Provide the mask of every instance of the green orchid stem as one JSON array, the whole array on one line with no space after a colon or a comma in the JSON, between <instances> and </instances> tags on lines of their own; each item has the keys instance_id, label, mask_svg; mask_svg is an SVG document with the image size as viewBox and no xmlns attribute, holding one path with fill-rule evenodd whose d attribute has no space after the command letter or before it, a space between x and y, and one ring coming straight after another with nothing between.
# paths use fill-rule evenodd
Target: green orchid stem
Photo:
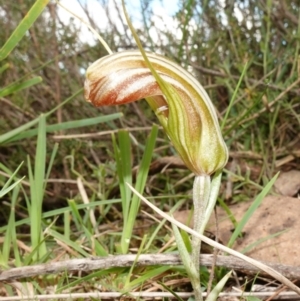
<instances>
[{"instance_id":1,"label":"green orchid stem","mask_svg":"<svg viewBox=\"0 0 300 301\"><path fill-rule=\"evenodd\" d=\"M193 263L191 257L187 249L184 241L179 230L176 225L172 223L172 226L177 245L180 256L187 273L193 287L196 301L202 301L202 293L200 280L199 265L197 268Z\"/></svg>"},{"instance_id":2,"label":"green orchid stem","mask_svg":"<svg viewBox=\"0 0 300 301\"><path fill-rule=\"evenodd\" d=\"M194 229L197 233L204 234L200 232L203 228L202 224L205 217L205 212L209 201L211 182L209 175L200 175L195 177L193 188L193 193L194 215ZM201 241L198 237L192 236L192 249L191 260L195 268L199 271L200 265L200 257ZM194 287L195 299L198 301L202 300L201 285L200 286L200 292L196 292L196 287ZM198 271L199 277L199 283L200 281L200 274Z\"/></svg>"},{"instance_id":3,"label":"green orchid stem","mask_svg":"<svg viewBox=\"0 0 300 301\"><path fill-rule=\"evenodd\" d=\"M196 176L194 181L193 188L194 217L194 230L199 233L203 235L204 231L216 203L217 198L221 181L221 171L217 171L212 180L209 175L200 175ZM196 277L199 279L191 279L194 290L195 296L195 300L200 301L202 300L201 286L200 281L200 261L201 239L194 236L192 238L192 247L191 262L198 272L199 277Z\"/></svg>"},{"instance_id":4,"label":"green orchid stem","mask_svg":"<svg viewBox=\"0 0 300 301\"><path fill-rule=\"evenodd\" d=\"M214 210L217 199L218 196L221 183L222 174L222 170L220 170L215 173L211 181L210 193L209 200L207 204L204 217L202 223L201 228L199 233L203 234L207 224L213 211Z\"/></svg>"}]
</instances>

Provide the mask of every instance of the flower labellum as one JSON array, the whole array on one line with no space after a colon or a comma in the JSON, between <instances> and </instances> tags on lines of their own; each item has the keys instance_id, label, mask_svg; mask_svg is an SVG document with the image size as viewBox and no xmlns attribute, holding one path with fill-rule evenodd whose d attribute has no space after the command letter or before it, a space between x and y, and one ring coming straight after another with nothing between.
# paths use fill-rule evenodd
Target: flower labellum
<instances>
[{"instance_id":1,"label":"flower labellum","mask_svg":"<svg viewBox=\"0 0 300 301\"><path fill-rule=\"evenodd\" d=\"M189 169L197 175L209 175L223 168L228 159L228 151L222 136L215 109L205 90L195 78L180 66L163 56L146 52L149 61L159 77L159 82L147 65L141 53L137 51L126 51L106 56L93 63L87 70L85 85L85 98L95 106L116 105L124 104L145 98L155 113L180 156Z\"/></svg>"}]
</instances>

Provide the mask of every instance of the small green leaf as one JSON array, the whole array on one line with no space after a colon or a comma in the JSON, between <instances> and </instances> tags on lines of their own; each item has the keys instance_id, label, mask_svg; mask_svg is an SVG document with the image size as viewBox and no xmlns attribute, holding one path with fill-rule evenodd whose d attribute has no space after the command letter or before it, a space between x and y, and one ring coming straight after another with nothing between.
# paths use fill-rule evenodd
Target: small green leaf
<instances>
[{"instance_id":1,"label":"small green leaf","mask_svg":"<svg viewBox=\"0 0 300 301\"><path fill-rule=\"evenodd\" d=\"M225 275L217 284L213 289L208 296L207 295L206 301L216 301L219 296L219 295L227 281L231 275L232 271L231 271Z\"/></svg>"}]
</instances>

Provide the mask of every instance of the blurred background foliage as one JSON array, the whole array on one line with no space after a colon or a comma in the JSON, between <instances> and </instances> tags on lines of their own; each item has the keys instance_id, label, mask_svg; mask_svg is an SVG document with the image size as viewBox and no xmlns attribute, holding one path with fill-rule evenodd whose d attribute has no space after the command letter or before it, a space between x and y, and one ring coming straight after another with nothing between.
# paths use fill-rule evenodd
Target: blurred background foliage
<instances>
[{"instance_id":1,"label":"blurred background foliage","mask_svg":"<svg viewBox=\"0 0 300 301\"><path fill-rule=\"evenodd\" d=\"M198 0L178 1L175 14L168 19L153 10L153 1L140 0L139 24L136 28L145 49L163 54L180 64L194 74L206 89L218 111L221 125L227 109L231 107L223 129L225 139L230 149L230 159L226 175L227 183L223 188L223 193L228 201L237 201L251 198L266 178L270 178L276 171L299 168L300 160L300 85L299 81L300 69L300 12L298 0L236 0ZM66 25L59 15L61 8L54 2L50 2L43 13L3 64L8 63L10 67L2 72L0 79L1 88L19 80L41 75L43 82L18 93L14 93L0 98L0 135L37 117L40 113L48 111L83 87L85 71L89 64L107 54L100 42L88 43L83 37L79 27L86 27L72 16ZM86 134L121 128L145 127L133 133L137 144L143 143L155 118L144 101L125 106L96 109L85 101L81 94L46 120L48 124L58 123L103 115L119 111L124 113L124 118L106 124L48 134L47 142L51 146L56 140L61 143L50 178L61 179L64 183L52 181L47 187L46 204L58 203L77 194L77 188L72 181L80 174L88 181L110 185L103 177L113 177L114 165L110 135L91 135L84 139L58 139L56 135ZM96 12L91 13L88 0L80 2L89 22L100 34L114 52L137 48L124 21L120 3L115 0L99 0L108 20L106 28L99 27ZM31 0L0 1L0 44L3 45L19 22L35 1ZM165 189L174 194L187 193L191 186L191 178L186 170L170 169L149 178L149 194L155 185L156 194ZM22 162L26 160L26 155L34 156L35 138L0 145L0 161L12 171ZM176 155L164 134L160 132L154 159ZM112 187L105 195L118 194ZM75 162L73 167L68 159L70 154ZM27 173L24 163L22 175ZM131 12L132 19L135 24L135 16ZM131 1L127 1L129 11ZM72 3L67 7L72 11ZM1 174L1 182L6 178ZM139 164L135 156L134 163ZM238 86L243 71L244 75Z\"/></svg>"}]
</instances>

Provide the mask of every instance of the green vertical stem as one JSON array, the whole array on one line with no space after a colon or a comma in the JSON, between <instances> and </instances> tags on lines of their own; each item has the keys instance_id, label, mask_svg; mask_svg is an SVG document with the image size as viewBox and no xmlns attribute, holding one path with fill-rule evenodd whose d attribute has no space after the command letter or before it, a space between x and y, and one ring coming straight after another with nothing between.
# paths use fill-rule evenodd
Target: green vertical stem
<instances>
[{"instance_id":1,"label":"green vertical stem","mask_svg":"<svg viewBox=\"0 0 300 301\"><path fill-rule=\"evenodd\" d=\"M194 215L194 230L199 233L202 234L201 232L203 228L202 225L205 218L205 213L208 203L210 195L211 184L210 175L200 175L195 177L193 188L193 193ZM201 240L200 238L192 236L192 250L191 259L196 269L199 270L200 264L200 258ZM200 281L200 275L199 277L199 283ZM202 298L198 300L202 300Z\"/></svg>"},{"instance_id":2,"label":"green vertical stem","mask_svg":"<svg viewBox=\"0 0 300 301\"><path fill-rule=\"evenodd\" d=\"M172 226L178 249L181 259L185 268L194 290L195 301L203 301L200 279L199 266L197 268L193 263L190 254L189 254L184 241L181 234L176 225L172 224Z\"/></svg>"},{"instance_id":3,"label":"green vertical stem","mask_svg":"<svg viewBox=\"0 0 300 301\"><path fill-rule=\"evenodd\" d=\"M211 181L210 187L210 191L209 200L206 207L205 212L205 214L202 220L201 228L199 233L203 234L207 224L210 218L213 211L218 197L220 185L221 185L222 171L223 170L218 170L214 175Z\"/></svg>"}]
</instances>

